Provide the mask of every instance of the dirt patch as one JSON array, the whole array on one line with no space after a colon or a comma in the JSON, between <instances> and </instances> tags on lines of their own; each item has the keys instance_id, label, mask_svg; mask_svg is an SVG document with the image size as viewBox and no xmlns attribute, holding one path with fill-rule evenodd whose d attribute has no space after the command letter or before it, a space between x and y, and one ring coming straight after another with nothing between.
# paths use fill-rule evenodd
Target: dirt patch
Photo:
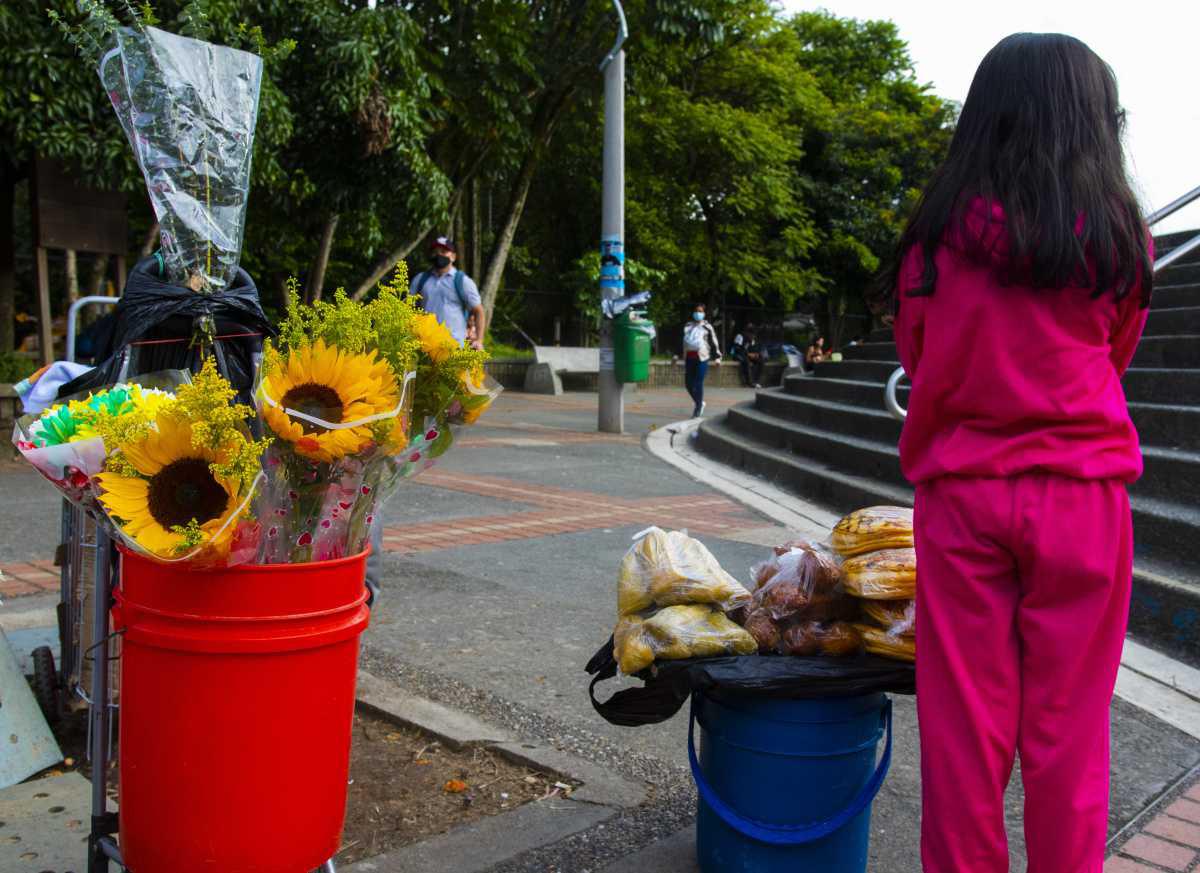
<instances>
[{"instance_id":1,"label":"dirt patch","mask_svg":"<svg viewBox=\"0 0 1200 873\"><path fill-rule=\"evenodd\" d=\"M569 787L552 775L522 767L481 747L455 751L419 732L401 728L374 716L358 714L355 719L346 825L337 860L341 865L379 854L445 832L464 823L499 814L529 802L569 793Z\"/></svg>"},{"instance_id":2,"label":"dirt patch","mask_svg":"<svg viewBox=\"0 0 1200 873\"><path fill-rule=\"evenodd\" d=\"M346 818L342 847L336 858L340 866L381 854L445 832L465 823L505 812L530 802L568 794L573 786L549 774L518 765L484 748L469 748L456 752L419 731L403 728L375 715L357 713L354 722ZM39 777L55 776L75 769L90 779L90 768L85 751L87 732L86 711L66 713L53 728L68 763L44 771ZM109 779L110 796L116 797L117 772L114 759Z\"/></svg>"}]
</instances>

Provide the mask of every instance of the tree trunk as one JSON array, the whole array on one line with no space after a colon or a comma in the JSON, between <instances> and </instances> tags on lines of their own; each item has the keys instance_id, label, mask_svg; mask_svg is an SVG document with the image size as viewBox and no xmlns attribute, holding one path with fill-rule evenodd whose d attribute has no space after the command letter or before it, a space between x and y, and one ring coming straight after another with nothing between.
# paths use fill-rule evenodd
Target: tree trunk
<instances>
[{"instance_id":1,"label":"tree trunk","mask_svg":"<svg viewBox=\"0 0 1200 873\"><path fill-rule=\"evenodd\" d=\"M377 283L394 268L397 263L409 255L429 233L433 226L431 222L421 228L417 234L409 240L400 244L390 251L376 263L368 277L362 281L351 297L357 301L362 299L375 288Z\"/></svg>"},{"instance_id":2,"label":"tree trunk","mask_svg":"<svg viewBox=\"0 0 1200 873\"><path fill-rule=\"evenodd\" d=\"M310 303L322 300L325 276L333 243L340 217L338 213L332 213L327 217L306 294L307 299Z\"/></svg>"},{"instance_id":3,"label":"tree trunk","mask_svg":"<svg viewBox=\"0 0 1200 873\"><path fill-rule=\"evenodd\" d=\"M480 189L478 177L471 182L470 212L471 216L470 241L470 259L473 275L478 275L482 267L482 239Z\"/></svg>"},{"instance_id":4,"label":"tree trunk","mask_svg":"<svg viewBox=\"0 0 1200 873\"><path fill-rule=\"evenodd\" d=\"M0 353L12 352L15 342L15 270L14 207L16 176L15 168L6 160L0 158Z\"/></svg>"},{"instance_id":5,"label":"tree trunk","mask_svg":"<svg viewBox=\"0 0 1200 873\"><path fill-rule=\"evenodd\" d=\"M88 286L88 294L94 296L100 295L105 290L103 286L107 273L109 259L109 255L96 255L93 261L91 274Z\"/></svg>"},{"instance_id":6,"label":"tree trunk","mask_svg":"<svg viewBox=\"0 0 1200 873\"><path fill-rule=\"evenodd\" d=\"M67 305L68 307L79 299L78 260L76 251L68 248L65 252L65 264Z\"/></svg>"},{"instance_id":7,"label":"tree trunk","mask_svg":"<svg viewBox=\"0 0 1200 873\"><path fill-rule=\"evenodd\" d=\"M523 212L540 157L537 149L531 149L524 159L508 202L502 224L492 247L485 276L479 288L485 313L487 326L491 324L501 280Z\"/></svg>"},{"instance_id":8,"label":"tree trunk","mask_svg":"<svg viewBox=\"0 0 1200 873\"><path fill-rule=\"evenodd\" d=\"M153 253L160 243L160 225L158 221L154 221L149 228L141 249L139 254L143 258L148 257Z\"/></svg>"}]
</instances>

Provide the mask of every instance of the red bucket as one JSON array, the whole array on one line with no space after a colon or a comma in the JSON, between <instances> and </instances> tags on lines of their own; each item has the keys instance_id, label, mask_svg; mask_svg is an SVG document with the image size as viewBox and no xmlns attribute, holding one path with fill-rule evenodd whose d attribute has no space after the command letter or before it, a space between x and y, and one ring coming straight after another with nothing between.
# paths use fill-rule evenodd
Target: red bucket
<instances>
[{"instance_id":1,"label":"red bucket","mask_svg":"<svg viewBox=\"0 0 1200 873\"><path fill-rule=\"evenodd\" d=\"M338 850L345 813L359 640L369 621L364 580L366 554L322 563L237 566L226 570L195 571L158 563L123 550L115 625L123 630L119 748L120 843L125 863L133 873L306 873L322 865Z\"/></svg>"}]
</instances>

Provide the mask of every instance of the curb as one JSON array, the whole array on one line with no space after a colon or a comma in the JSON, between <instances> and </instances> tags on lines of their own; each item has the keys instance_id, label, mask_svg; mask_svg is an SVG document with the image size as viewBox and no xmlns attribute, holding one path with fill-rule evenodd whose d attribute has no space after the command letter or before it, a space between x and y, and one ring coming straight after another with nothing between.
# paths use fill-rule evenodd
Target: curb
<instances>
[{"instance_id":1,"label":"curb","mask_svg":"<svg viewBox=\"0 0 1200 873\"><path fill-rule=\"evenodd\" d=\"M457 749L481 746L515 763L528 766L580 784L568 797L526 804L510 811L456 828L448 832L373 858L364 859L344 868L349 873L381 873L402 870L406 873L445 873L447 858L454 858L454 873L480 873L523 853L552 844L611 819L621 811L639 806L646 801L646 787L613 774L607 769L557 749L519 740L510 732L407 691L360 668L356 696L358 707L399 725L416 729Z\"/></svg>"},{"instance_id":2,"label":"curb","mask_svg":"<svg viewBox=\"0 0 1200 873\"><path fill-rule=\"evenodd\" d=\"M812 503L803 500L763 480L755 478L713 460L691 448L691 441L702 421L694 418L662 426L647 434L643 440L644 447L649 453L699 482L738 501L795 532L817 539L824 539L840 517Z\"/></svg>"}]
</instances>

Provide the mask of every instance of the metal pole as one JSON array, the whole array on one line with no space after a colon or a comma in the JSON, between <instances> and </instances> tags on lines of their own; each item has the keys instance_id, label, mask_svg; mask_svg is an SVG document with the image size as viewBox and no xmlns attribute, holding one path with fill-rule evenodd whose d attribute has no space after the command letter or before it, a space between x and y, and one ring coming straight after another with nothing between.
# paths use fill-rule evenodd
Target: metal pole
<instances>
[{"instance_id":1,"label":"metal pole","mask_svg":"<svg viewBox=\"0 0 1200 873\"><path fill-rule=\"evenodd\" d=\"M90 751L91 765L92 809L88 869L89 873L108 873L108 856L100 844L102 838L110 833L110 818L107 812L107 770L109 759L109 688L108 677L109 666L108 651L110 579L110 538L97 526L92 620L93 624L92 647L93 656L89 710L91 747Z\"/></svg>"},{"instance_id":2,"label":"metal pole","mask_svg":"<svg viewBox=\"0 0 1200 873\"><path fill-rule=\"evenodd\" d=\"M605 121L604 125L600 289L602 301L624 296L624 195L625 172L624 149L624 53L621 47L627 35L626 19L619 0L613 0L621 24L617 42L601 66L605 80ZM598 431L621 434L624 428L623 385L615 380L613 343L613 318L601 317Z\"/></svg>"}]
</instances>

